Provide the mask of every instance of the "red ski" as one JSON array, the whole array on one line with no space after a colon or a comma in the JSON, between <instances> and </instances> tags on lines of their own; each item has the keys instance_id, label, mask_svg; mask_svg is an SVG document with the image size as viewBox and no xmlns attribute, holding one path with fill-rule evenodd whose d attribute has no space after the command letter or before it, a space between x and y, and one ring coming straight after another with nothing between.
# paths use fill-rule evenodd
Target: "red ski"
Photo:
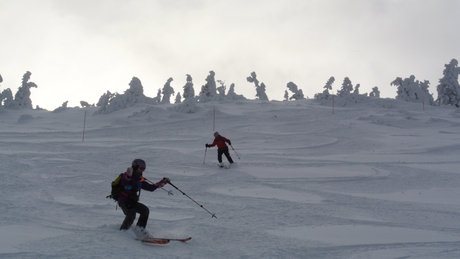
<instances>
[{"instance_id":1,"label":"red ski","mask_svg":"<svg viewBox=\"0 0 460 259\"><path fill-rule=\"evenodd\" d=\"M191 240L192 238L193 237L190 237L186 238L170 238L167 240L174 241L185 242Z\"/></svg>"},{"instance_id":2,"label":"red ski","mask_svg":"<svg viewBox=\"0 0 460 259\"><path fill-rule=\"evenodd\" d=\"M153 244L157 244L162 245L167 244L171 241L169 239L157 238L149 237L146 237L142 238L138 238L134 239L142 242L145 243Z\"/></svg>"},{"instance_id":3,"label":"red ski","mask_svg":"<svg viewBox=\"0 0 460 259\"><path fill-rule=\"evenodd\" d=\"M161 238L149 237L146 237L142 238L137 238L135 239L145 243L154 244L167 244L171 241L175 241L184 242L191 240L191 237L185 238Z\"/></svg>"}]
</instances>

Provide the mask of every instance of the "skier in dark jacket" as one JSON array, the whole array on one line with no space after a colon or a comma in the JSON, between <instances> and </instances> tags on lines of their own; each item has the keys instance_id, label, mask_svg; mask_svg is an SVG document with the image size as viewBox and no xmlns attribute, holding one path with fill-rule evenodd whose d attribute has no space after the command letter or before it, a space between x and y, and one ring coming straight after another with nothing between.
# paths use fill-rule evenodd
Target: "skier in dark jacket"
<instances>
[{"instance_id":1,"label":"skier in dark jacket","mask_svg":"<svg viewBox=\"0 0 460 259\"><path fill-rule=\"evenodd\" d=\"M222 155L224 154L231 165L233 162L233 160L230 155L229 152L228 146L226 144L227 142L230 146L231 145L231 141L228 139L222 136L217 132L215 132L214 135L215 138L212 144L210 144L210 145L206 143L206 148L213 147L217 145L218 149L218 158L219 166L223 167L222 159Z\"/></svg>"},{"instance_id":2,"label":"skier in dark jacket","mask_svg":"<svg viewBox=\"0 0 460 259\"><path fill-rule=\"evenodd\" d=\"M126 230L130 228L136 217L136 213L140 214L136 227L133 230L137 236L142 237L149 235L145 228L146 227L149 215L149 208L145 205L139 202L139 198L141 190L142 189L152 192L158 188L162 188L165 184L170 182L169 178L164 178L156 184L150 182L143 178L143 172L146 167L145 161L141 159L134 159L132 165L123 175L121 180L122 192L118 199L118 204L126 216L119 230Z\"/></svg>"}]
</instances>

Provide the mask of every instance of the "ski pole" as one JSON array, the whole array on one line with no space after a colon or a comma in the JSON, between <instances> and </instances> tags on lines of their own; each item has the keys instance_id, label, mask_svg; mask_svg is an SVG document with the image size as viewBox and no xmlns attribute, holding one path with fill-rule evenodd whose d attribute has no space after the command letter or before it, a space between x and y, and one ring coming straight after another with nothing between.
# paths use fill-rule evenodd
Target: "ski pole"
<instances>
[{"instance_id":1,"label":"ski pole","mask_svg":"<svg viewBox=\"0 0 460 259\"><path fill-rule=\"evenodd\" d=\"M232 149L235 153L237 156L239 160L240 158L240 157L233 147L234 146L230 145Z\"/></svg>"},{"instance_id":2,"label":"ski pole","mask_svg":"<svg viewBox=\"0 0 460 259\"><path fill-rule=\"evenodd\" d=\"M167 195L171 195L169 196L173 195L173 194L172 190L167 190L162 187L160 188L169 194ZM151 184L155 184L153 182L145 178L143 179Z\"/></svg>"},{"instance_id":3,"label":"ski pole","mask_svg":"<svg viewBox=\"0 0 460 259\"><path fill-rule=\"evenodd\" d=\"M165 189L162 187L161 189L168 193L168 195L171 195L169 196L173 195L173 194L172 190L169 190L169 191Z\"/></svg>"},{"instance_id":4,"label":"ski pole","mask_svg":"<svg viewBox=\"0 0 460 259\"><path fill-rule=\"evenodd\" d=\"M194 202L206 211L211 214L213 218L218 218L215 216L215 212L214 214L209 211L200 204L193 199L177 187L173 184L170 182L168 182L168 183L184 195Z\"/></svg>"},{"instance_id":5,"label":"ski pole","mask_svg":"<svg viewBox=\"0 0 460 259\"><path fill-rule=\"evenodd\" d=\"M203 166L205 164L205 160L207 151L207 146L205 149L205 153L203 162Z\"/></svg>"}]
</instances>

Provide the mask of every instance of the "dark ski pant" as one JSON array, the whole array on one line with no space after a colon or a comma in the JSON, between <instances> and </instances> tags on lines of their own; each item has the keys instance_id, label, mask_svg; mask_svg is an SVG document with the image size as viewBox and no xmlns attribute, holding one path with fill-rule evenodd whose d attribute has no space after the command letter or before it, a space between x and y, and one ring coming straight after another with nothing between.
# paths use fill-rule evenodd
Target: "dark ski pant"
<instances>
[{"instance_id":1,"label":"dark ski pant","mask_svg":"<svg viewBox=\"0 0 460 259\"><path fill-rule=\"evenodd\" d=\"M146 227L149 215L149 208L143 204L138 202L134 202L128 201L127 202L123 202L119 203L119 205L126 217L125 218L120 228L120 230L122 230L129 229L133 223L136 217L136 213L140 214L138 221L136 225L144 228Z\"/></svg>"},{"instance_id":2,"label":"dark ski pant","mask_svg":"<svg viewBox=\"0 0 460 259\"><path fill-rule=\"evenodd\" d=\"M229 152L228 148L224 149L218 149L218 162L221 163L222 163L222 155L224 154L229 162L229 163L233 163L233 161L229 153Z\"/></svg>"}]
</instances>

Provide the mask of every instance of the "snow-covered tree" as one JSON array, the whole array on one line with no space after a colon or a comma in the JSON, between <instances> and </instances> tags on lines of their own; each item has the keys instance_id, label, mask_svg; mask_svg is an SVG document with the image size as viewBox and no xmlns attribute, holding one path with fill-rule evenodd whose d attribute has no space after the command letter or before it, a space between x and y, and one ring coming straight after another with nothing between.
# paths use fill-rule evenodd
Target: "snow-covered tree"
<instances>
[{"instance_id":1,"label":"snow-covered tree","mask_svg":"<svg viewBox=\"0 0 460 259\"><path fill-rule=\"evenodd\" d=\"M217 86L216 85L215 77L215 73L214 71L210 71L209 74L206 79L206 87L212 98L212 96L216 95Z\"/></svg>"},{"instance_id":2,"label":"snow-covered tree","mask_svg":"<svg viewBox=\"0 0 460 259\"><path fill-rule=\"evenodd\" d=\"M353 94L359 94L360 83L359 85L358 83L355 87L354 92L353 90Z\"/></svg>"},{"instance_id":3,"label":"snow-covered tree","mask_svg":"<svg viewBox=\"0 0 460 259\"><path fill-rule=\"evenodd\" d=\"M103 107L105 108L108 104L110 99L113 98L114 94L113 94L109 91L108 91L101 96L96 104L97 107Z\"/></svg>"},{"instance_id":4,"label":"snow-covered tree","mask_svg":"<svg viewBox=\"0 0 460 259\"><path fill-rule=\"evenodd\" d=\"M371 97L375 97L380 98L380 91L379 91L377 86L375 87L374 88L373 86L372 91L369 95Z\"/></svg>"},{"instance_id":5,"label":"snow-covered tree","mask_svg":"<svg viewBox=\"0 0 460 259\"><path fill-rule=\"evenodd\" d=\"M367 98L367 93L363 94L359 93L360 84L357 84L354 88L351 80L347 77L345 77L342 84L341 88L337 92L337 96L335 103L336 105L340 105L344 106L348 104L349 103L356 103L360 102L366 98ZM335 79L331 77L325 87L326 89L323 93L321 97L329 99L335 97L332 95L328 96L328 91L326 93L326 90L331 90L331 86Z\"/></svg>"},{"instance_id":6,"label":"snow-covered tree","mask_svg":"<svg viewBox=\"0 0 460 259\"><path fill-rule=\"evenodd\" d=\"M323 88L325 88L325 90L330 91L328 90L332 90L332 85L335 81L335 79L332 75L328 80Z\"/></svg>"},{"instance_id":7,"label":"snow-covered tree","mask_svg":"<svg viewBox=\"0 0 460 259\"><path fill-rule=\"evenodd\" d=\"M0 90L0 108L2 106L3 102L3 97L1 89ZM1 75L0 76L0 83L4 82L3 81L3 79Z\"/></svg>"},{"instance_id":8,"label":"snow-covered tree","mask_svg":"<svg viewBox=\"0 0 460 259\"><path fill-rule=\"evenodd\" d=\"M266 87L264 83L261 83L260 88L259 86L256 90L257 92L256 96L259 97L259 100L268 101L269 101L268 96L266 94Z\"/></svg>"},{"instance_id":9,"label":"snow-covered tree","mask_svg":"<svg viewBox=\"0 0 460 259\"><path fill-rule=\"evenodd\" d=\"M235 84L233 82L230 86L226 96L228 100L245 100L246 98L242 95L236 94L234 88L235 88Z\"/></svg>"},{"instance_id":10,"label":"snow-covered tree","mask_svg":"<svg viewBox=\"0 0 460 259\"><path fill-rule=\"evenodd\" d=\"M391 85L397 86L397 95L394 99L398 99L411 102L425 102L429 104L435 104L432 95L428 91L429 82L425 80L422 84L417 80L415 80L415 76L412 75L408 78L403 79L399 77L394 80Z\"/></svg>"},{"instance_id":11,"label":"snow-covered tree","mask_svg":"<svg viewBox=\"0 0 460 259\"><path fill-rule=\"evenodd\" d=\"M317 100L327 100L331 98L331 93L330 95L329 90L332 90L332 84L334 83L335 79L333 76L331 77L330 77L323 88L326 89L321 93L319 93L315 94L314 98Z\"/></svg>"},{"instance_id":12,"label":"snow-covered tree","mask_svg":"<svg viewBox=\"0 0 460 259\"><path fill-rule=\"evenodd\" d=\"M31 72L27 71L23 76L22 83L15 95L14 102L12 103L13 107L18 108L20 108L33 109L32 102L30 98L31 93L29 88L33 87L37 88L36 84L32 82L29 82L31 74Z\"/></svg>"},{"instance_id":13,"label":"snow-covered tree","mask_svg":"<svg viewBox=\"0 0 460 259\"><path fill-rule=\"evenodd\" d=\"M65 102L59 107L52 111L55 113L60 112L67 109L68 101Z\"/></svg>"},{"instance_id":14,"label":"snow-covered tree","mask_svg":"<svg viewBox=\"0 0 460 259\"><path fill-rule=\"evenodd\" d=\"M145 97L142 84L139 78L135 77L134 76L129 84L130 88L126 90L124 94L123 94L127 107L133 106L134 104L138 103L142 103L145 101Z\"/></svg>"},{"instance_id":15,"label":"snow-covered tree","mask_svg":"<svg viewBox=\"0 0 460 259\"><path fill-rule=\"evenodd\" d=\"M109 113L109 106L110 100L116 96L115 92L113 95L110 91L108 91L102 95L99 99L96 105L98 107L99 107L98 111L95 112L95 114L102 113Z\"/></svg>"},{"instance_id":16,"label":"snow-covered tree","mask_svg":"<svg viewBox=\"0 0 460 259\"><path fill-rule=\"evenodd\" d=\"M209 74L206 79L206 84L202 86L201 91L199 95L199 101L201 102L205 102L213 100L216 95L216 90L217 90L215 78L215 73L214 71L210 71Z\"/></svg>"},{"instance_id":17,"label":"snow-covered tree","mask_svg":"<svg viewBox=\"0 0 460 259\"><path fill-rule=\"evenodd\" d=\"M14 101L11 89L7 88L8 89L3 90L0 95L0 105L3 101L3 106L6 107L13 107L14 105Z\"/></svg>"},{"instance_id":18,"label":"snow-covered tree","mask_svg":"<svg viewBox=\"0 0 460 259\"><path fill-rule=\"evenodd\" d=\"M91 106L88 102L84 101L80 101L80 106L83 107L91 107Z\"/></svg>"},{"instance_id":19,"label":"snow-covered tree","mask_svg":"<svg viewBox=\"0 0 460 259\"><path fill-rule=\"evenodd\" d=\"M256 97L260 98L258 99L263 101L267 101L269 100L267 95L266 94L266 86L262 82L259 86L259 80L258 82L257 76L255 72L253 72L252 71L251 76L247 77L247 81L251 83L254 83L256 88Z\"/></svg>"},{"instance_id":20,"label":"snow-covered tree","mask_svg":"<svg viewBox=\"0 0 460 259\"><path fill-rule=\"evenodd\" d=\"M217 87L217 91L218 97L219 95L222 99L225 98L225 94L226 88L225 82L221 80L217 80L217 81L220 85L221 86Z\"/></svg>"},{"instance_id":21,"label":"snow-covered tree","mask_svg":"<svg viewBox=\"0 0 460 259\"><path fill-rule=\"evenodd\" d=\"M294 99L296 100L305 99L303 93L301 89L298 89L298 87L295 83L291 82L290 82L288 83L287 84L287 88L294 94L288 99L290 100Z\"/></svg>"},{"instance_id":22,"label":"snow-covered tree","mask_svg":"<svg viewBox=\"0 0 460 259\"><path fill-rule=\"evenodd\" d=\"M175 104L177 104L181 103L181 95L179 91L176 95L175 102Z\"/></svg>"},{"instance_id":23,"label":"snow-covered tree","mask_svg":"<svg viewBox=\"0 0 460 259\"><path fill-rule=\"evenodd\" d=\"M460 88L458 80L458 77L460 73L460 69L458 66L458 62L456 59L452 59L450 63L445 65L445 68L443 72L443 77L439 80L439 84L437 88L438 97L436 101L438 104L445 105L454 105L459 107L460 103Z\"/></svg>"},{"instance_id":24,"label":"snow-covered tree","mask_svg":"<svg viewBox=\"0 0 460 259\"><path fill-rule=\"evenodd\" d=\"M173 78L169 78L165 84L162 91L163 96L163 100L162 98L161 103L165 103L169 104L170 102L170 97L175 93L173 88L170 85L173 80Z\"/></svg>"},{"instance_id":25,"label":"snow-covered tree","mask_svg":"<svg viewBox=\"0 0 460 259\"><path fill-rule=\"evenodd\" d=\"M284 100L282 101L288 101L289 99L289 94L287 90L285 90L284 96Z\"/></svg>"},{"instance_id":26,"label":"snow-covered tree","mask_svg":"<svg viewBox=\"0 0 460 259\"><path fill-rule=\"evenodd\" d=\"M435 101L432 94L430 94L428 89L429 87L430 82L427 80L422 81L424 82L419 82L419 85L423 94L423 102L425 102L431 105L435 105Z\"/></svg>"},{"instance_id":27,"label":"snow-covered tree","mask_svg":"<svg viewBox=\"0 0 460 259\"><path fill-rule=\"evenodd\" d=\"M184 101L176 106L175 105L175 109L177 112L188 113L193 113L197 110L196 105L195 92L193 86L192 78L189 74L185 75L187 76L186 83L183 88L184 90L183 95Z\"/></svg>"},{"instance_id":28,"label":"snow-covered tree","mask_svg":"<svg viewBox=\"0 0 460 259\"><path fill-rule=\"evenodd\" d=\"M186 100L187 99L196 97L195 96L195 92L193 86L192 77L188 74L187 73L186 78L187 76L186 83L183 87L183 93L182 97Z\"/></svg>"},{"instance_id":29,"label":"snow-covered tree","mask_svg":"<svg viewBox=\"0 0 460 259\"><path fill-rule=\"evenodd\" d=\"M342 84L342 88L337 91L337 96L339 97L346 98L351 94L353 90L353 86L351 80L347 77L345 77L343 82Z\"/></svg>"},{"instance_id":30,"label":"snow-covered tree","mask_svg":"<svg viewBox=\"0 0 460 259\"><path fill-rule=\"evenodd\" d=\"M145 103L147 99L143 92L143 87L141 81L137 77L133 77L129 84L130 88L126 90L123 94L117 94L119 93L111 94L109 91L101 97L97 105L100 106L99 110L94 113L105 113L105 114L130 107L138 103Z\"/></svg>"},{"instance_id":31,"label":"snow-covered tree","mask_svg":"<svg viewBox=\"0 0 460 259\"><path fill-rule=\"evenodd\" d=\"M161 98L162 90L159 88L157 92L156 98L155 96L153 99L152 99L154 103L158 103L161 102Z\"/></svg>"},{"instance_id":32,"label":"snow-covered tree","mask_svg":"<svg viewBox=\"0 0 460 259\"><path fill-rule=\"evenodd\" d=\"M357 84L352 94L348 97L348 101L350 101L356 103L360 102L366 98L368 93L362 94L359 93L360 84Z\"/></svg>"}]
</instances>

